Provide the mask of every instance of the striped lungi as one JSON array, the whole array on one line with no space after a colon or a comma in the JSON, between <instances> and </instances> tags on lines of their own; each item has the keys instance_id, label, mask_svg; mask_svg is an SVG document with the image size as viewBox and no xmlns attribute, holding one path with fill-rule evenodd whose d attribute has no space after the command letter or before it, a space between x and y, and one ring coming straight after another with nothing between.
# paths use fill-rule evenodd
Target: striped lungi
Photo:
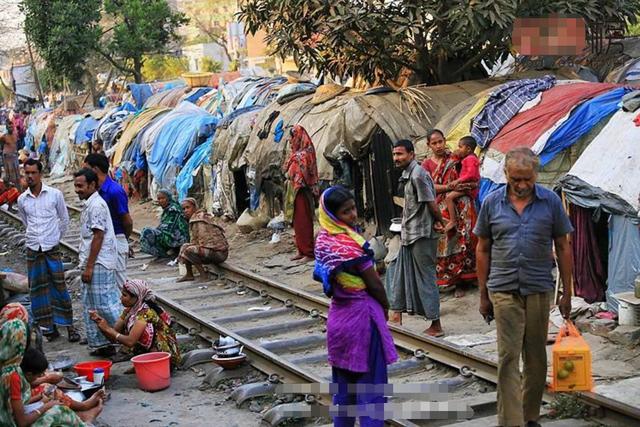
<instances>
[{"instance_id":1,"label":"striped lungi","mask_svg":"<svg viewBox=\"0 0 640 427\"><path fill-rule=\"evenodd\" d=\"M187 244L182 245L179 255L179 262L200 265L213 264L219 264L225 261L228 256L228 251L217 251L194 244L187 243Z\"/></svg>"},{"instance_id":2,"label":"striped lungi","mask_svg":"<svg viewBox=\"0 0 640 427\"><path fill-rule=\"evenodd\" d=\"M46 328L48 333L53 332L54 325L65 326L72 326L73 319L72 302L66 286L63 265L60 251L57 246L47 251L37 251L27 248L27 260L28 280L30 289L31 309L35 322L41 327Z\"/></svg>"},{"instance_id":3,"label":"striped lungi","mask_svg":"<svg viewBox=\"0 0 640 427\"><path fill-rule=\"evenodd\" d=\"M95 310L109 325L113 327L124 309L120 301L120 293L116 284L114 271L106 268L100 264L95 264L91 284L82 283L82 292L83 314L85 324L87 339L89 347L96 348L102 347L111 344L98 328L96 324L89 318L89 310Z\"/></svg>"},{"instance_id":4,"label":"striped lungi","mask_svg":"<svg viewBox=\"0 0 640 427\"><path fill-rule=\"evenodd\" d=\"M19 189L21 188L20 183L19 163L19 159L17 153L3 153L4 179Z\"/></svg>"}]
</instances>

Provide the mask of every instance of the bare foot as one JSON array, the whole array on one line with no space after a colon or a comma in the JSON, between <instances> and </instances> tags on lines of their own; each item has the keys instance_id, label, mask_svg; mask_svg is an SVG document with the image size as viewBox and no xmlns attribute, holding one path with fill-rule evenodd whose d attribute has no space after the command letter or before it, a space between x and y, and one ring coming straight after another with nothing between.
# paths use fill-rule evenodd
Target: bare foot
<instances>
[{"instance_id":1,"label":"bare foot","mask_svg":"<svg viewBox=\"0 0 640 427\"><path fill-rule=\"evenodd\" d=\"M305 262L310 262L315 261L315 258L307 256L305 256L302 258L302 262L307 263Z\"/></svg>"},{"instance_id":2,"label":"bare foot","mask_svg":"<svg viewBox=\"0 0 640 427\"><path fill-rule=\"evenodd\" d=\"M196 278L192 275L186 275L176 280L177 283L192 281L196 280L194 279Z\"/></svg>"},{"instance_id":3,"label":"bare foot","mask_svg":"<svg viewBox=\"0 0 640 427\"><path fill-rule=\"evenodd\" d=\"M98 405L101 401L103 401L105 397L105 392L103 388L92 395L90 398L82 403L86 404L87 410L91 409Z\"/></svg>"},{"instance_id":4,"label":"bare foot","mask_svg":"<svg viewBox=\"0 0 640 427\"><path fill-rule=\"evenodd\" d=\"M298 254L296 255L289 260L294 261L299 260L305 257L303 256L305 255L300 254Z\"/></svg>"},{"instance_id":5,"label":"bare foot","mask_svg":"<svg viewBox=\"0 0 640 427\"><path fill-rule=\"evenodd\" d=\"M444 232L447 233L455 229L457 225L458 224L454 221L450 221L445 225L444 230Z\"/></svg>"},{"instance_id":6,"label":"bare foot","mask_svg":"<svg viewBox=\"0 0 640 427\"><path fill-rule=\"evenodd\" d=\"M434 337L440 337L444 336L444 332L440 326L436 326L432 325L424 331L422 332L426 335Z\"/></svg>"},{"instance_id":7,"label":"bare foot","mask_svg":"<svg viewBox=\"0 0 640 427\"><path fill-rule=\"evenodd\" d=\"M402 324L402 314L398 312L390 312L389 315L389 323L401 326Z\"/></svg>"},{"instance_id":8,"label":"bare foot","mask_svg":"<svg viewBox=\"0 0 640 427\"><path fill-rule=\"evenodd\" d=\"M99 398L97 405L91 409L77 413L78 417L85 423L93 423L103 409L103 400Z\"/></svg>"},{"instance_id":9,"label":"bare foot","mask_svg":"<svg viewBox=\"0 0 640 427\"><path fill-rule=\"evenodd\" d=\"M454 294L455 298L461 298L465 296L465 292L463 288L459 286L456 286L455 292Z\"/></svg>"}]
</instances>

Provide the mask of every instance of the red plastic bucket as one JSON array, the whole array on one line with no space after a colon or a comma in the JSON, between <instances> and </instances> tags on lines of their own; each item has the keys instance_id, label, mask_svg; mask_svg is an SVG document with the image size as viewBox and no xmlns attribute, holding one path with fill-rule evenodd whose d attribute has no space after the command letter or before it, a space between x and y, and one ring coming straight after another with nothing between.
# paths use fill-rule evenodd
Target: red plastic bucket
<instances>
[{"instance_id":1,"label":"red plastic bucket","mask_svg":"<svg viewBox=\"0 0 640 427\"><path fill-rule=\"evenodd\" d=\"M170 354L166 352L152 352L133 357L132 360L138 382L139 388L146 391L156 391L168 388L171 382L170 377Z\"/></svg>"},{"instance_id":2,"label":"red plastic bucket","mask_svg":"<svg viewBox=\"0 0 640 427\"><path fill-rule=\"evenodd\" d=\"M93 361L88 361L79 363L74 366L74 369L79 376L86 376L88 381L93 381L93 370L96 368L100 368L104 369L104 379L105 381L109 378L110 374L110 369L113 363L112 361L104 360L95 360Z\"/></svg>"}]
</instances>

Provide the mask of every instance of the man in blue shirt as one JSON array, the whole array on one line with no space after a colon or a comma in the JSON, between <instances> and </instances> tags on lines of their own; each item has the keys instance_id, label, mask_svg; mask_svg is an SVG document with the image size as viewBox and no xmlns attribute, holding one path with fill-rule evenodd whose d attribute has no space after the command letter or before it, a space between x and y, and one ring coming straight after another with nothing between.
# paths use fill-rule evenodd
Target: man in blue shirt
<instances>
[{"instance_id":1,"label":"man in blue shirt","mask_svg":"<svg viewBox=\"0 0 640 427\"><path fill-rule=\"evenodd\" d=\"M128 207L128 197L122 186L109 177L108 173L109 167L109 163L107 157L101 154L93 153L86 156L84 163L84 167L90 168L97 174L100 187L99 192L100 196L104 199L108 206L110 213L117 242L117 261L115 273L116 281L120 289L122 288L126 279L127 260L131 252L129 246L128 241L133 229L133 224Z\"/></svg>"},{"instance_id":2,"label":"man in blue shirt","mask_svg":"<svg viewBox=\"0 0 640 427\"><path fill-rule=\"evenodd\" d=\"M555 289L552 273L554 260L552 244L555 244L559 272L564 286L559 308L565 319L569 317L571 306L572 263L569 236L573 228L563 208L561 200L555 193L536 184L539 160L529 148L517 148L506 154L505 161L506 187L487 196L483 203L474 232L478 236L477 257L477 272L480 291L480 312L488 322L495 314L498 343L498 420L500 426L538 426L540 407L545 385L547 368L546 346L551 292ZM523 381L519 371L519 361L521 353L523 358Z\"/></svg>"}]
</instances>

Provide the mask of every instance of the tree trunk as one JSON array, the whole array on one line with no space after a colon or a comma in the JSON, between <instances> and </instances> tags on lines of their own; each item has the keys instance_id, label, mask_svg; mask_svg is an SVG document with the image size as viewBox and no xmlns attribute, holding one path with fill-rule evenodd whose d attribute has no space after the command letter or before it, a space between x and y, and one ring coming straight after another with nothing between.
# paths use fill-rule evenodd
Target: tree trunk
<instances>
[{"instance_id":1,"label":"tree trunk","mask_svg":"<svg viewBox=\"0 0 640 427\"><path fill-rule=\"evenodd\" d=\"M133 71L135 82L139 84L144 82L143 81L142 70L143 62L141 57L137 56L133 58L134 65L133 70Z\"/></svg>"}]
</instances>

